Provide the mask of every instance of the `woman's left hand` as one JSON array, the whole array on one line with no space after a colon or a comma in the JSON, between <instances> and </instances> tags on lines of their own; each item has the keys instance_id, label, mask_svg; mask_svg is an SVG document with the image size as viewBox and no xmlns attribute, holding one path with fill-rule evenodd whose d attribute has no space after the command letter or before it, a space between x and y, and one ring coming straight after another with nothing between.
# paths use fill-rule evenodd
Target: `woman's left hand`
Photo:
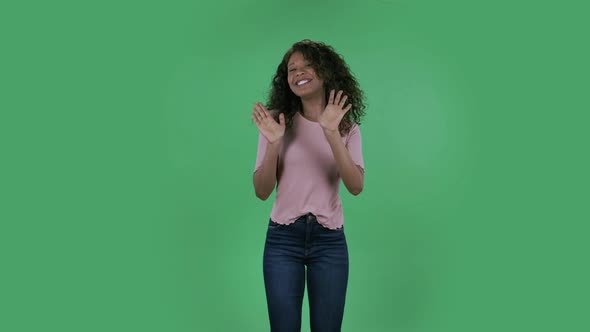
<instances>
[{"instance_id":1,"label":"woman's left hand","mask_svg":"<svg viewBox=\"0 0 590 332\"><path fill-rule=\"evenodd\" d=\"M346 113L352 106L352 104L349 104L344 107L347 97L345 94L342 98L343 91L341 89L334 97L335 90L331 90L330 93L328 103L319 118L319 123L324 130L333 132L338 130L339 124Z\"/></svg>"}]
</instances>

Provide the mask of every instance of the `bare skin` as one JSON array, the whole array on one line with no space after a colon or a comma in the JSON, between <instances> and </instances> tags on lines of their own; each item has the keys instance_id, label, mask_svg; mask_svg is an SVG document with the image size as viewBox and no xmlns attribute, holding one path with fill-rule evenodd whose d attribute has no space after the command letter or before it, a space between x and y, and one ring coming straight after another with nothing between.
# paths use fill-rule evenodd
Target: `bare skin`
<instances>
[{"instance_id":1,"label":"bare skin","mask_svg":"<svg viewBox=\"0 0 590 332\"><path fill-rule=\"evenodd\" d=\"M364 174L362 168L354 163L347 148L341 139L338 129L340 123L345 114L351 108L352 104L345 105L347 98L340 89L335 96L335 90L330 91L330 95L327 105L324 98L325 92L322 79L316 75L315 71L301 53L297 52L290 57L288 64L288 82L292 92L301 98L303 109L303 116L309 120L319 123L330 146L334 156L341 179L349 192L354 195L358 195L363 190ZM261 134L268 140L267 150L261 168L254 173L254 185L256 194L260 199L265 200L269 197L276 184L276 173L278 156L285 130L285 122L283 113L279 115L279 124L274 120L270 113L261 102L254 103L252 117ZM309 82L298 86L298 84L304 81Z\"/></svg>"},{"instance_id":2,"label":"bare skin","mask_svg":"<svg viewBox=\"0 0 590 332\"><path fill-rule=\"evenodd\" d=\"M262 103L258 102L254 104L252 117L261 134L266 138L268 142L264 159L261 166L254 174L253 178L256 196L262 200L266 200L272 192L276 184L276 174L279 151L282 144L282 140L285 130L285 121L283 113L279 115L279 124L274 120L271 114Z\"/></svg>"},{"instance_id":3,"label":"bare skin","mask_svg":"<svg viewBox=\"0 0 590 332\"><path fill-rule=\"evenodd\" d=\"M334 96L335 91L331 90L328 103L320 117L319 122L330 145L337 165L338 172L345 186L350 193L356 196L362 192L364 181L364 173L361 167L355 164L351 157L349 152L342 140L338 129L340 122L346 113L351 108L352 104L345 105L347 96L342 97L343 91L341 90Z\"/></svg>"}]
</instances>

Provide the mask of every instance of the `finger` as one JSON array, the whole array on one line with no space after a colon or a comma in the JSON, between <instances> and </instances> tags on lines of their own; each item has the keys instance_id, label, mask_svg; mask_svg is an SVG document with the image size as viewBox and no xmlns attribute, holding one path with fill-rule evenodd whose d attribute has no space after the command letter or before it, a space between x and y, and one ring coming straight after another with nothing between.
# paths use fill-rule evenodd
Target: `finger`
<instances>
[{"instance_id":1,"label":"finger","mask_svg":"<svg viewBox=\"0 0 590 332\"><path fill-rule=\"evenodd\" d=\"M340 108L344 107L346 101L348 97L347 95L343 95L345 96L341 99L339 104Z\"/></svg>"},{"instance_id":2,"label":"finger","mask_svg":"<svg viewBox=\"0 0 590 332\"><path fill-rule=\"evenodd\" d=\"M261 103L257 103L256 107L258 115L259 115L261 119L267 118L266 117L266 115L262 109L262 107Z\"/></svg>"},{"instance_id":3,"label":"finger","mask_svg":"<svg viewBox=\"0 0 590 332\"><path fill-rule=\"evenodd\" d=\"M258 126L259 126L261 122L260 121L259 117L257 115L253 114L252 117L252 118L257 125Z\"/></svg>"},{"instance_id":4,"label":"finger","mask_svg":"<svg viewBox=\"0 0 590 332\"><path fill-rule=\"evenodd\" d=\"M342 90L339 90L335 98L334 102L335 104L339 104L340 99L343 92Z\"/></svg>"},{"instance_id":5,"label":"finger","mask_svg":"<svg viewBox=\"0 0 590 332\"><path fill-rule=\"evenodd\" d=\"M259 104L260 109L262 113L265 118L267 117L271 117L270 113L266 107L261 102L257 103Z\"/></svg>"},{"instance_id":6,"label":"finger","mask_svg":"<svg viewBox=\"0 0 590 332\"><path fill-rule=\"evenodd\" d=\"M264 113L266 117L272 117L272 114L271 116L270 111L263 106L262 105L263 109L263 113Z\"/></svg>"},{"instance_id":7,"label":"finger","mask_svg":"<svg viewBox=\"0 0 590 332\"><path fill-rule=\"evenodd\" d=\"M252 118L256 124L257 125L261 124L260 123L260 122L257 116L253 113L252 116Z\"/></svg>"},{"instance_id":8,"label":"finger","mask_svg":"<svg viewBox=\"0 0 590 332\"><path fill-rule=\"evenodd\" d=\"M253 114L256 116L258 116L258 107L257 103L254 103L253 108Z\"/></svg>"},{"instance_id":9,"label":"finger","mask_svg":"<svg viewBox=\"0 0 590 332\"><path fill-rule=\"evenodd\" d=\"M280 125L284 125L285 123L284 113L280 113L279 115L279 119Z\"/></svg>"},{"instance_id":10,"label":"finger","mask_svg":"<svg viewBox=\"0 0 590 332\"><path fill-rule=\"evenodd\" d=\"M328 104L333 104L334 100L334 90L331 90L330 92Z\"/></svg>"},{"instance_id":11,"label":"finger","mask_svg":"<svg viewBox=\"0 0 590 332\"><path fill-rule=\"evenodd\" d=\"M353 104L348 104L344 110L342 111L345 113L351 109L352 105Z\"/></svg>"},{"instance_id":12,"label":"finger","mask_svg":"<svg viewBox=\"0 0 590 332\"><path fill-rule=\"evenodd\" d=\"M253 110L253 113L256 118L257 118L260 122L263 118L261 114L261 111L259 110L257 106L255 106Z\"/></svg>"}]
</instances>

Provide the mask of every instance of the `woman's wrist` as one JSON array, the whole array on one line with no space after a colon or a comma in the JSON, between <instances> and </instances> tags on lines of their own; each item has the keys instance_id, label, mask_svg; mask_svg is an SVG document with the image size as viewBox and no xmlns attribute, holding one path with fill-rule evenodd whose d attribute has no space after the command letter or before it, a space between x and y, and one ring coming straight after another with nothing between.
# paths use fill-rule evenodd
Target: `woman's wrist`
<instances>
[{"instance_id":1,"label":"woman's wrist","mask_svg":"<svg viewBox=\"0 0 590 332\"><path fill-rule=\"evenodd\" d=\"M278 138L272 142L269 141L269 144L272 145L280 145L280 144L282 141L282 136Z\"/></svg>"},{"instance_id":2,"label":"woman's wrist","mask_svg":"<svg viewBox=\"0 0 590 332\"><path fill-rule=\"evenodd\" d=\"M323 129L324 134L328 139L331 138L335 138L340 136L339 130L338 129L332 130L324 128Z\"/></svg>"}]
</instances>

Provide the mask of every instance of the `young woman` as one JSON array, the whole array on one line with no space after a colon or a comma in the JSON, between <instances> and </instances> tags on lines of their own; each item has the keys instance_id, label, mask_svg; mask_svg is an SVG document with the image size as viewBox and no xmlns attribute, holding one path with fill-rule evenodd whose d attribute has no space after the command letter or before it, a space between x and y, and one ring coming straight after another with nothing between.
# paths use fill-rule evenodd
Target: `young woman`
<instances>
[{"instance_id":1,"label":"young woman","mask_svg":"<svg viewBox=\"0 0 590 332\"><path fill-rule=\"evenodd\" d=\"M351 194L358 195L363 190L364 168L361 145L360 120L364 113L363 93L342 57L330 46L307 39L296 43L286 52L273 78L269 101L266 106L259 102L254 104L252 117L259 131L258 149L253 179L255 191L258 198L266 200L277 184L276 197L269 220L263 257L263 271L271 332L300 331L302 303L306 280L308 289L311 332L341 331L348 279L349 266L347 245L343 227L344 219L339 191L340 179Z\"/></svg>"}]
</instances>

